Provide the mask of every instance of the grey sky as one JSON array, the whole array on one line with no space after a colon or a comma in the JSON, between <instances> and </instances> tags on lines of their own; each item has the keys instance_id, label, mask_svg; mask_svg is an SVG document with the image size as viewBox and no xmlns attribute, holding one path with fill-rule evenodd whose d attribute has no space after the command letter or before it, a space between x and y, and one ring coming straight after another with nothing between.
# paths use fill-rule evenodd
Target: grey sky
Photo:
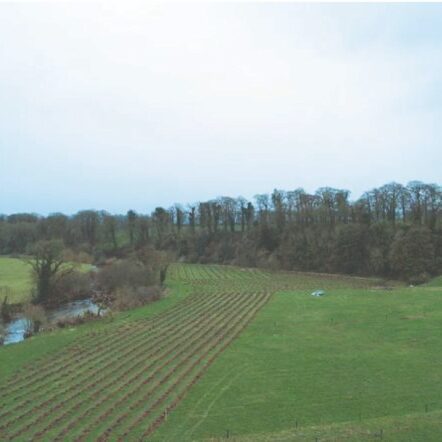
<instances>
[{"instance_id":1,"label":"grey sky","mask_svg":"<svg viewBox=\"0 0 442 442\"><path fill-rule=\"evenodd\" d=\"M223 195L252 197L256 193L271 192L273 188L292 189L303 186L308 192L325 185L349 189L355 199L363 191L390 181L407 182L414 179L440 183L442 158L442 5L391 5L213 4L121 5L98 4L0 4L0 213L31 211L45 214L56 211L71 213L88 207L122 213L131 208L145 213L158 205L168 206L176 202L185 203Z\"/></svg>"}]
</instances>

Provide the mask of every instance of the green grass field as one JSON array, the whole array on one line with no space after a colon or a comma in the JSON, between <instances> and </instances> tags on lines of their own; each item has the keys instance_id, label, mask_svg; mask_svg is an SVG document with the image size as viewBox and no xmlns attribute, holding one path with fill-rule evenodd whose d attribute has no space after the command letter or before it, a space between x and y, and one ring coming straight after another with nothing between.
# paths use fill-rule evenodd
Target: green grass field
<instances>
[{"instance_id":1,"label":"green grass field","mask_svg":"<svg viewBox=\"0 0 442 442\"><path fill-rule=\"evenodd\" d=\"M224 440L250 441L333 440L439 441L442 433L442 386L440 382L442 363L440 325L442 321L442 290L433 287L383 289L383 282L375 279L285 272L280 273L223 266L173 265L168 275L169 295L157 303L97 323L37 336L24 343L0 349L0 387L3 393L0 402L0 440L153 440L157 441ZM313 298L309 292L319 288L326 290L326 297Z\"/></svg>"},{"instance_id":2,"label":"green grass field","mask_svg":"<svg viewBox=\"0 0 442 442\"><path fill-rule=\"evenodd\" d=\"M21 259L2 256L0 258L0 301L2 301L6 295L9 303L19 303L29 301L31 294L32 281L31 276L31 266ZM78 268L83 271L90 270L91 266L87 264L79 264Z\"/></svg>"},{"instance_id":3,"label":"green grass field","mask_svg":"<svg viewBox=\"0 0 442 442\"><path fill-rule=\"evenodd\" d=\"M389 292L344 290L329 290L329 295L318 299L302 291L278 293L237 341L217 361L157 435L157 440L190 440L224 436L228 430L231 435L254 435L249 439L275 440L270 435L284 431L293 437L297 421L299 438L305 433L323 438L322 427L351 422L375 432L384 429L386 439L403 440L409 430L411 440L438 440L442 430L440 421L424 439L410 427L406 418L398 429L398 418L409 415L414 418L426 410L439 413L442 408L442 390L438 381L442 364L442 355L437 350L441 343L440 326L442 319L442 293L426 293L418 289ZM370 427L372 420L384 418L381 424ZM319 427L315 433L310 427Z\"/></svg>"},{"instance_id":4,"label":"green grass field","mask_svg":"<svg viewBox=\"0 0 442 442\"><path fill-rule=\"evenodd\" d=\"M30 266L23 261L19 259L7 257L0 257L0 299L7 295L10 303L17 303L25 301L29 298L31 287L31 277Z\"/></svg>"}]
</instances>

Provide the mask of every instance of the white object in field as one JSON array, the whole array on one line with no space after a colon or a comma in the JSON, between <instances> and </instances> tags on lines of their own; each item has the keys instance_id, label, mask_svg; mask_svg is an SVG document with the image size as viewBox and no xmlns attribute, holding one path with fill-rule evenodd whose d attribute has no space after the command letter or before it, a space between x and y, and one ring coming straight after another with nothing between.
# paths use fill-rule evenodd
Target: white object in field
<instances>
[{"instance_id":1,"label":"white object in field","mask_svg":"<svg viewBox=\"0 0 442 442\"><path fill-rule=\"evenodd\" d=\"M320 297L325 295L325 291L323 290L317 290L313 292L312 291L311 295L316 297Z\"/></svg>"}]
</instances>

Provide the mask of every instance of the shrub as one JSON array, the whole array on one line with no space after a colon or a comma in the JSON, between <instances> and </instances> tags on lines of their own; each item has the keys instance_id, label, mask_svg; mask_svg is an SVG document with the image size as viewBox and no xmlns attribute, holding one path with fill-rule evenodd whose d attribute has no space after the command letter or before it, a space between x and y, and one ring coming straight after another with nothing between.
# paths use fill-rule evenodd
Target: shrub
<instances>
[{"instance_id":1,"label":"shrub","mask_svg":"<svg viewBox=\"0 0 442 442\"><path fill-rule=\"evenodd\" d=\"M59 317L55 323L57 327L61 328L83 324L83 323L100 318L100 314L96 314L88 310L74 317L62 316L64 317Z\"/></svg>"},{"instance_id":2,"label":"shrub","mask_svg":"<svg viewBox=\"0 0 442 442\"><path fill-rule=\"evenodd\" d=\"M28 337L35 333L38 333L40 330L47 322L46 314L44 308L40 305L27 304L24 306L23 313L25 318L27 322L26 327L25 337Z\"/></svg>"},{"instance_id":3,"label":"shrub","mask_svg":"<svg viewBox=\"0 0 442 442\"><path fill-rule=\"evenodd\" d=\"M126 310L139 307L148 303L155 301L159 299L161 295L161 291L159 287L136 287L138 288L125 287L117 290L115 296L112 306L112 310Z\"/></svg>"},{"instance_id":4,"label":"shrub","mask_svg":"<svg viewBox=\"0 0 442 442\"><path fill-rule=\"evenodd\" d=\"M431 276L426 272L422 272L422 273L415 275L411 276L413 277L408 278L408 282L413 285L418 285L423 284L427 282L431 279Z\"/></svg>"},{"instance_id":5,"label":"shrub","mask_svg":"<svg viewBox=\"0 0 442 442\"><path fill-rule=\"evenodd\" d=\"M77 249L78 250L73 250L68 248L64 249L63 253L63 257L66 261L70 262L74 262L88 264L92 264L94 260L93 256L89 252L89 246L86 244L80 244Z\"/></svg>"},{"instance_id":6,"label":"shrub","mask_svg":"<svg viewBox=\"0 0 442 442\"><path fill-rule=\"evenodd\" d=\"M64 300L81 299L85 298L89 296L91 291L91 282L92 282L90 273L80 272L76 270L62 276L56 283L55 290L57 300Z\"/></svg>"},{"instance_id":7,"label":"shrub","mask_svg":"<svg viewBox=\"0 0 442 442\"><path fill-rule=\"evenodd\" d=\"M10 306L8 302L8 296L5 296L1 304L0 305L0 318L5 322L9 322L11 319L11 310Z\"/></svg>"},{"instance_id":8,"label":"shrub","mask_svg":"<svg viewBox=\"0 0 442 442\"><path fill-rule=\"evenodd\" d=\"M1 347L4 343L6 332L6 331L2 324L0 322L0 345Z\"/></svg>"},{"instance_id":9,"label":"shrub","mask_svg":"<svg viewBox=\"0 0 442 442\"><path fill-rule=\"evenodd\" d=\"M132 288L151 285L155 282L155 274L145 265L141 261L126 259L116 261L100 269L97 275L97 283L100 288L105 291L114 292L118 289L125 287L132 287Z\"/></svg>"}]
</instances>

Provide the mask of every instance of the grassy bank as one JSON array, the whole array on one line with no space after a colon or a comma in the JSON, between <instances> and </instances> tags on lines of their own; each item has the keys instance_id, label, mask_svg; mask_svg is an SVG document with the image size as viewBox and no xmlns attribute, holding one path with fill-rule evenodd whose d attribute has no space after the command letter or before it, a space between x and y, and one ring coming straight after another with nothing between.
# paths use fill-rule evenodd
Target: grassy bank
<instances>
[{"instance_id":1,"label":"grassy bank","mask_svg":"<svg viewBox=\"0 0 442 442\"><path fill-rule=\"evenodd\" d=\"M247 440L327 440L361 440L362 434L372 437L383 428L385 440L440 440L442 425L439 420L442 407L442 386L438 381L442 367L440 324L442 320L442 293L416 288L390 291L364 290L332 290L323 298L314 298L304 291L277 293L238 340L218 359L205 378L199 383L156 435L157 441L192 440L240 436Z\"/></svg>"}]
</instances>

